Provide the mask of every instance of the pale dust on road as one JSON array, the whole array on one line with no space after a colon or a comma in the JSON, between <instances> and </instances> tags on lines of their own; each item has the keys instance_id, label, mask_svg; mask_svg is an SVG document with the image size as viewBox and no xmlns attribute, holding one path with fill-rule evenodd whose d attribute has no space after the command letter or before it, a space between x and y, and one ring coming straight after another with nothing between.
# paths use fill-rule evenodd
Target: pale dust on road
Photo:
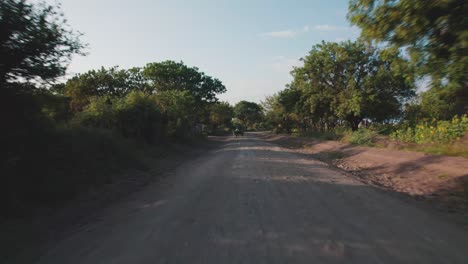
<instances>
[{"instance_id":1,"label":"pale dust on road","mask_svg":"<svg viewBox=\"0 0 468 264\"><path fill-rule=\"evenodd\" d=\"M226 139L224 146L183 165L171 173L165 184L154 184L126 201L105 210L99 219L81 228L64 240L58 241L46 251L37 263L110 263L114 264L145 263L371 263L468 263L468 238L466 230L433 214L374 187L363 184L316 160L304 159L297 154L266 142L255 134L246 134L246 137Z\"/></svg>"}]
</instances>

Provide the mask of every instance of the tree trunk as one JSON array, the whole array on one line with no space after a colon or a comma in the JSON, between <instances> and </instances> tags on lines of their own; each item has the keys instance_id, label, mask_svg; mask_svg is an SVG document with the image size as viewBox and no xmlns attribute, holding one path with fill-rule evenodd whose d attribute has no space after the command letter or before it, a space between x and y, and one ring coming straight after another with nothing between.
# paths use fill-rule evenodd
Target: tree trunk
<instances>
[{"instance_id":1,"label":"tree trunk","mask_svg":"<svg viewBox=\"0 0 468 264\"><path fill-rule=\"evenodd\" d=\"M358 130L359 126L359 123L364 119L360 117L352 117L348 119L348 121L351 127L352 131L354 131Z\"/></svg>"}]
</instances>

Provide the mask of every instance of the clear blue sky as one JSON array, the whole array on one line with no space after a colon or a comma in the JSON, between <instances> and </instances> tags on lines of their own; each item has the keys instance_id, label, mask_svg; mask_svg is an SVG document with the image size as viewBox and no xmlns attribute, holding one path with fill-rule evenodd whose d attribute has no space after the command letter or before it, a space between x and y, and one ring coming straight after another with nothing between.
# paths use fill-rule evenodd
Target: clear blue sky
<instances>
[{"instance_id":1,"label":"clear blue sky","mask_svg":"<svg viewBox=\"0 0 468 264\"><path fill-rule=\"evenodd\" d=\"M217 0L164 0L61 0L62 8L72 28L84 33L83 41L89 44L89 55L85 57L75 57L70 65L69 74L84 72L91 69L118 65L124 68L144 65L149 62L168 60L183 61L190 66L197 66L205 73L221 80L229 91L219 97L223 100L233 103L243 100L259 102L266 96L281 90L291 79L289 72L293 65L299 65L299 58L305 56L313 44L323 41L338 41L357 38L359 30L351 27L346 19L347 0L263 1L233 0L229 1Z\"/></svg>"}]
</instances>

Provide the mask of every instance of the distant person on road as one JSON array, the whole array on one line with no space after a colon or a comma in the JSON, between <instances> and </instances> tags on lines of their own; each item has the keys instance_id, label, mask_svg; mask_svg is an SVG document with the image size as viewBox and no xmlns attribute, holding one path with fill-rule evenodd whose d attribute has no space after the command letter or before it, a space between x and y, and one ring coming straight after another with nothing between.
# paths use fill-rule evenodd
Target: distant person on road
<instances>
[{"instance_id":1,"label":"distant person on road","mask_svg":"<svg viewBox=\"0 0 468 264\"><path fill-rule=\"evenodd\" d=\"M243 136L243 134L242 130L238 127L236 127L236 129L234 131L234 135L235 137L239 136Z\"/></svg>"}]
</instances>

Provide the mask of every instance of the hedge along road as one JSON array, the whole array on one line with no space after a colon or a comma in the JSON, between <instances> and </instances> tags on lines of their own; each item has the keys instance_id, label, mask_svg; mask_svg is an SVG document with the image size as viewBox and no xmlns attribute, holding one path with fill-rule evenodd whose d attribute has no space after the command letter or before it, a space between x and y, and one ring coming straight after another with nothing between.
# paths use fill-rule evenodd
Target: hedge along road
<instances>
[{"instance_id":1,"label":"hedge along road","mask_svg":"<svg viewBox=\"0 0 468 264\"><path fill-rule=\"evenodd\" d=\"M307 159L295 153L268 143L256 134L251 133L241 138L226 138L223 146L176 169L161 183L155 184L134 195L126 201L104 210L101 217L77 230L64 240L58 241L43 254L37 263L269 263L468 263L468 238L466 230L428 211L415 206L381 190L361 183L315 160Z\"/></svg>"}]
</instances>

